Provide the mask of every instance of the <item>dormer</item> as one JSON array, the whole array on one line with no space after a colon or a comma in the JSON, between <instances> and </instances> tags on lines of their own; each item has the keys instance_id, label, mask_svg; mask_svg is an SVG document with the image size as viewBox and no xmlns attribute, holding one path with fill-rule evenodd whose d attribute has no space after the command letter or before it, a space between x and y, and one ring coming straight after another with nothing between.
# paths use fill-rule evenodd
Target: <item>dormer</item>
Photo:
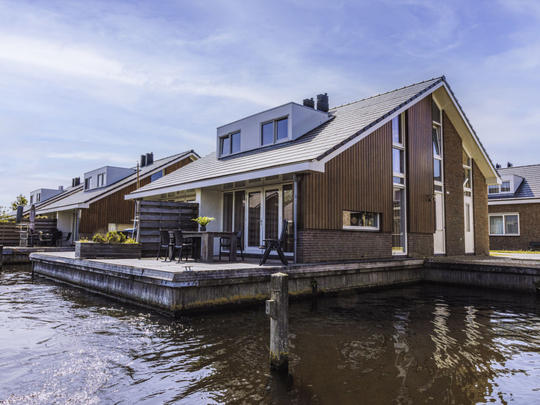
<instances>
[{"instance_id":1,"label":"dormer","mask_svg":"<svg viewBox=\"0 0 540 405\"><path fill-rule=\"evenodd\" d=\"M523 180L523 178L519 176L512 174L503 175L505 174L501 175L502 183L499 185L488 185L488 195L510 195L515 193L521 184Z\"/></svg>"},{"instance_id":2,"label":"dormer","mask_svg":"<svg viewBox=\"0 0 540 405\"><path fill-rule=\"evenodd\" d=\"M39 203L47 200L63 192L63 186L59 186L58 189L52 189L42 188L35 190L30 193L30 199L29 203L30 205Z\"/></svg>"},{"instance_id":3,"label":"dormer","mask_svg":"<svg viewBox=\"0 0 540 405\"><path fill-rule=\"evenodd\" d=\"M110 166L106 166L101 168L88 172L84 174L84 190L87 191L95 189L100 188L106 187L136 172L134 169Z\"/></svg>"},{"instance_id":4,"label":"dormer","mask_svg":"<svg viewBox=\"0 0 540 405\"><path fill-rule=\"evenodd\" d=\"M216 147L218 159L249 151L262 150L272 146L286 143L297 139L308 132L324 123L330 119L328 112L328 99L326 95L319 95L317 105L319 109L313 108L313 99L306 99L303 105L292 102L252 115L217 128L217 142Z\"/></svg>"}]
</instances>

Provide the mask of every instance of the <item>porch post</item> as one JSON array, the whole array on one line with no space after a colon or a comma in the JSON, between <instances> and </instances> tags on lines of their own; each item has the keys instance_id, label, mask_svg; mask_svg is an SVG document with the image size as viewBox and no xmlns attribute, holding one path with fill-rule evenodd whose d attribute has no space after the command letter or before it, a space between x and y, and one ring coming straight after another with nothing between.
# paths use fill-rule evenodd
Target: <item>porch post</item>
<instances>
[{"instance_id":1,"label":"porch post","mask_svg":"<svg viewBox=\"0 0 540 405\"><path fill-rule=\"evenodd\" d=\"M297 253L298 223L297 225L298 217L298 207L297 209L298 201L298 177L295 173L293 176L294 185L293 183L293 218L294 240L294 249L293 247L294 255L294 263L297 264Z\"/></svg>"}]
</instances>

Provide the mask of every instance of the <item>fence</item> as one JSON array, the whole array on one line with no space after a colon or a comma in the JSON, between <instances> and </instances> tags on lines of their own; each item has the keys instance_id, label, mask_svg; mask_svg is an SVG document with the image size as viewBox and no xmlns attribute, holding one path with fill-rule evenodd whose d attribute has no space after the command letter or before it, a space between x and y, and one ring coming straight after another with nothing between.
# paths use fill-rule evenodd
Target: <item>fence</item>
<instances>
[{"instance_id":1,"label":"fence","mask_svg":"<svg viewBox=\"0 0 540 405\"><path fill-rule=\"evenodd\" d=\"M7 246L19 246L19 229L15 223L0 223L0 245Z\"/></svg>"},{"instance_id":2,"label":"fence","mask_svg":"<svg viewBox=\"0 0 540 405\"><path fill-rule=\"evenodd\" d=\"M138 221L139 242L142 244L142 255L147 257L155 254L160 240L159 229L166 229L170 230L177 229L188 230L192 231L198 229L198 224L191 220L197 217L199 209L197 203L150 201L141 200L139 204L137 213Z\"/></svg>"}]
</instances>

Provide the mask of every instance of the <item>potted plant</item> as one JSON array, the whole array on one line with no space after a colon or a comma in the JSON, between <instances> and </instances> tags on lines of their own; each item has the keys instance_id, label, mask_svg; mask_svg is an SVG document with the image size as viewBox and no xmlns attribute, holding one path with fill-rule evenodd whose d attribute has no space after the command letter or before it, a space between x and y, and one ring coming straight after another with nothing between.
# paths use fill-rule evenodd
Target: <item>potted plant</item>
<instances>
[{"instance_id":1,"label":"potted plant","mask_svg":"<svg viewBox=\"0 0 540 405\"><path fill-rule=\"evenodd\" d=\"M216 219L212 217L203 216L203 217L200 216L191 220L197 222L200 226L200 231L204 232L205 230L206 232L206 226L212 221Z\"/></svg>"},{"instance_id":2,"label":"potted plant","mask_svg":"<svg viewBox=\"0 0 540 405\"><path fill-rule=\"evenodd\" d=\"M137 243L133 238L127 238L122 232L111 231L106 234L96 233L92 238L92 240L82 239L76 242L75 257L80 258L141 258L141 244Z\"/></svg>"}]
</instances>

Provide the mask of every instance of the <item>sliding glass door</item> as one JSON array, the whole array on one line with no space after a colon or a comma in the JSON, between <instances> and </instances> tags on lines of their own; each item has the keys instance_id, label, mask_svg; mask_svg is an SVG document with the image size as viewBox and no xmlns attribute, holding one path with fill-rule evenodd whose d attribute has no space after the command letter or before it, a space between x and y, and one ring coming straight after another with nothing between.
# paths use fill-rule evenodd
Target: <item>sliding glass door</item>
<instances>
[{"instance_id":1,"label":"sliding glass door","mask_svg":"<svg viewBox=\"0 0 540 405\"><path fill-rule=\"evenodd\" d=\"M260 231L261 233L261 212L262 210L261 191L251 191L248 195L248 211L247 232L248 236L247 241L247 247L259 247L261 244Z\"/></svg>"}]
</instances>

